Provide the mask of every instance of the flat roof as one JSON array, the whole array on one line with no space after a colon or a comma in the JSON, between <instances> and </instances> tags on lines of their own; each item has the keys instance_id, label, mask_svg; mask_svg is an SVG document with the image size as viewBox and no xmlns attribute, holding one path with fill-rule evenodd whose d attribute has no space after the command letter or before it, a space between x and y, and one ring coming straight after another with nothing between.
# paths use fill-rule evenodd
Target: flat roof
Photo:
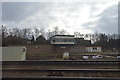
<instances>
[{"instance_id":1,"label":"flat roof","mask_svg":"<svg viewBox=\"0 0 120 80\"><path fill-rule=\"evenodd\" d=\"M74 35L53 35L56 36L63 36L70 37L74 37Z\"/></svg>"},{"instance_id":2,"label":"flat roof","mask_svg":"<svg viewBox=\"0 0 120 80\"><path fill-rule=\"evenodd\" d=\"M74 37L74 35L55 35L51 37L50 38L50 39L57 36L62 37Z\"/></svg>"}]
</instances>

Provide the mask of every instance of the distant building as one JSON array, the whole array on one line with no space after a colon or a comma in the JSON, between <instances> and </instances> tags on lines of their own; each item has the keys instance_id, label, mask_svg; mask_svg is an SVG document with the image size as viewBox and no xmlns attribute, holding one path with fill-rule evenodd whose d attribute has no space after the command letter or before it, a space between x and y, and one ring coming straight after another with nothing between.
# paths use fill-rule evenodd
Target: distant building
<instances>
[{"instance_id":1,"label":"distant building","mask_svg":"<svg viewBox=\"0 0 120 80\"><path fill-rule=\"evenodd\" d=\"M93 46L89 47L86 47L86 52L101 52L101 50L102 52L101 47L97 46Z\"/></svg>"},{"instance_id":2,"label":"distant building","mask_svg":"<svg viewBox=\"0 0 120 80\"><path fill-rule=\"evenodd\" d=\"M36 38L36 44L46 44L47 42L45 38L41 35L40 36Z\"/></svg>"},{"instance_id":3,"label":"distant building","mask_svg":"<svg viewBox=\"0 0 120 80\"><path fill-rule=\"evenodd\" d=\"M52 39L50 40L51 42L51 44L75 44L75 40L73 35L56 35L50 38Z\"/></svg>"},{"instance_id":4,"label":"distant building","mask_svg":"<svg viewBox=\"0 0 120 80\"><path fill-rule=\"evenodd\" d=\"M40 54L47 55L57 55L57 58L62 58L65 52L69 53L70 56L76 54L84 53L89 52L99 52L101 51L101 47L100 49L98 46L96 51L92 48L86 47L91 45L91 41L89 40L84 40L84 38L75 38L74 35L54 35L56 36L52 36L49 41L50 41L50 43L39 45L31 45L29 46L28 44L27 48L27 52L31 57L32 55L35 56ZM45 39L41 39L41 38L40 36L38 39L38 42ZM91 50L93 51L90 51Z\"/></svg>"},{"instance_id":5,"label":"distant building","mask_svg":"<svg viewBox=\"0 0 120 80\"><path fill-rule=\"evenodd\" d=\"M51 44L66 44L70 45L68 44L80 45L87 46L85 45L90 45L91 43L91 41L89 40L84 40L84 38L75 38L74 35L57 35L53 36L50 38Z\"/></svg>"},{"instance_id":6,"label":"distant building","mask_svg":"<svg viewBox=\"0 0 120 80\"><path fill-rule=\"evenodd\" d=\"M52 36L50 39L50 41L52 45L53 49L53 53L59 54L63 54L65 52L69 52L71 54L79 53L83 53L86 52L86 45L90 45L90 43L91 45L90 40L84 40L84 38L75 38L74 35L54 35L56 36Z\"/></svg>"},{"instance_id":7,"label":"distant building","mask_svg":"<svg viewBox=\"0 0 120 80\"><path fill-rule=\"evenodd\" d=\"M91 44L91 41L89 40L84 40L84 38L75 38L75 44L78 45L83 46L81 45L86 46L87 46Z\"/></svg>"}]
</instances>

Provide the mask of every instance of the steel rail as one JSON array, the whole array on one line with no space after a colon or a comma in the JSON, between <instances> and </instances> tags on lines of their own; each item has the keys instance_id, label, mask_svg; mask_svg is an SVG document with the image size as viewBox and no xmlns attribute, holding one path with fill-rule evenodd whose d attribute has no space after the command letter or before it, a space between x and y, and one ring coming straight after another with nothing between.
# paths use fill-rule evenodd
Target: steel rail
<instances>
[{"instance_id":1,"label":"steel rail","mask_svg":"<svg viewBox=\"0 0 120 80\"><path fill-rule=\"evenodd\" d=\"M4 77L0 80L120 80L120 78L116 78L104 77L41 77L37 76L39 77L35 76L37 77L30 76L28 77Z\"/></svg>"},{"instance_id":2,"label":"steel rail","mask_svg":"<svg viewBox=\"0 0 120 80\"><path fill-rule=\"evenodd\" d=\"M11 72L15 71L24 72L22 71L29 72L33 71L31 72L35 71L39 72L40 71L45 71L49 72L53 71L60 72L62 71L67 72L72 72L70 71L75 72L120 72L120 70L118 69L4 69L1 71L13 71Z\"/></svg>"},{"instance_id":3,"label":"steel rail","mask_svg":"<svg viewBox=\"0 0 120 80\"><path fill-rule=\"evenodd\" d=\"M59 60L54 60L56 61L52 60L48 61L49 60L42 60L38 61L2 61L3 66L4 65L11 64L23 64L28 65L35 64L39 65L37 64L52 64L50 65L55 64L59 64L57 65L61 64L60 65L64 64L68 65L73 64L119 64L120 62L120 60L110 60L112 61L106 60L105 61L101 60L96 61L94 60L95 61L87 60L72 60L74 61L70 60L61 61Z\"/></svg>"}]
</instances>

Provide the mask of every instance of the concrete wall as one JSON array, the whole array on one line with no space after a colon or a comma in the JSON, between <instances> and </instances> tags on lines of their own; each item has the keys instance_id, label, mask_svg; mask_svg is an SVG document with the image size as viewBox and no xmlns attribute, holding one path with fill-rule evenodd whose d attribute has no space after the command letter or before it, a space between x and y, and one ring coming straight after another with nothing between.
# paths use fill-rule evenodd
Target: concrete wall
<instances>
[{"instance_id":1,"label":"concrete wall","mask_svg":"<svg viewBox=\"0 0 120 80\"><path fill-rule=\"evenodd\" d=\"M77 53L75 54L80 53L84 53L85 51L85 47L83 46L72 45L66 46L68 45L64 46L54 46L56 50L55 49L55 53L60 54L62 54L67 51L68 52L71 54L73 54Z\"/></svg>"},{"instance_id":2,"label":"concrete wall","mask_svg":"<svg viewBox=\"0 0 120 80\"><path fill-rule=\"evenodd\" d=\"M30 56L43 55L52 54L52 45L27 45L26 47L27 49L27 53L26 51L28 58Z\"/></svg>"},{"instance_id":3,"label":"concrete wall","mask_svg":"<svg viewBox=\"0 0 120 80\"><path fill-rule=\"evenodd\" d=\"M28 58L32 56L33 59L33 57L37 59L41 59L45 58L45 57L49 59L50 57L50 56L54 58L56 57L57 58L62 57L64 52L66 52L66 51L71 54L84 53L85 51L85 46L73 45L63 45L65 46L61 45L54 45L48 44L50 45L30 45L26 46L27 50L27 56Z\"/></svg>"},{"instance_id":4,"label":"concrete wall","mask_svg":"<svg viewBox=\"0 0 120 80\"><path fill-rule=\"evenodd\" d=\"M26 58L26 47L22 46L18 47L2 47L2 60L5 61L19 61L27 59Z\"/></svg>"},{"instance_id":5,"label":"concrete wall","mask_svg":"<svg viewBox=\"0 0 120 80\"><path fill-rule=\"evenodd\" d=\"M55 46L55 52L53 53L62 54L65 52L67 52L71 54L75 54L84 53L85 51L85 47L83 46L71 45L67 46Z\"/></svg>"}]
</instances>

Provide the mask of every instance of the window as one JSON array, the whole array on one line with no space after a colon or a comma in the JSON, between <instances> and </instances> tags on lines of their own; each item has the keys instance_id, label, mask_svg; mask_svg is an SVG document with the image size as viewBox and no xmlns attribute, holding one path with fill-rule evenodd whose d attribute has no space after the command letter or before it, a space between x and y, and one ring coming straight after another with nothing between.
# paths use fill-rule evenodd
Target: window
<instances>
[{"instance_id":1,"label":"window","mask_svg":"<svg viewBox=\"0 0 120 80\"><path fill-rule=\"evenodd\" d=\"M67 39L66 42L69 42L69 39Z\"/></svg>"},{"instance_id":2,"label":"window","mask_svg":"<svg viewBox=\"0 0 120 80\"><path fill-rule=\"evenodd\" d=\"M61 46L61 48L67 48L65 46Z\"/></svg>"},{"instance_id":3,"label":"window","mask_svg":"<svg viewBox=\"0 0 120 80\"><path fill-rule=\"evenodd\" d=\"M59 42L60 42L60 39L56 40Z\"/></svg>"},{"instance_id":4,"label":"window","mask_svg":"<svg viewBox=\"0 0 120 80\"><path fill-rule=\"evenodd\" d=\"M70 48L70 51L73 51L73 48Z\"/></svg>"},{"instance_id":5,"label":"window","mask_svg":"<svg viewBox=\"0 0 120 80\"><path fill-rule=\"evenodd\" d=\"M66 38L65 41L66 43Z\"/></svg>"},{"instance_id":6,"label":"window","mask_svg":"<svg viewBox=\"0 0 120 80\"><path fill-rule=\"evenodd\" d=\"M61 39L61 42L65 42L64 39Z\"/></svg>"},{"instance_id":7,"label":"window","mask_svg":"<svg viewBox=\"0 0 120 80\"><path fill-rule=\"evenodd\" d=\"M70 38L68 41L71 42Z\"/></svg>"},{"instance_id":8,"label":"window","mask_svg":"<svg viewBox=\"0 0 120 80\"><path fill-rule=\"evenodd\" d=\"M59 39L56 39L56 42L59 42Z\"/></svg>"},{"instance_id":9,"label":"window","mask_svg":"<svg viewBox=\"0 0 120 80\"><path fill-rule=\"evenodd\" d=\"M97 48L95 47L93 47L93 50L97 50Z\"/></svg>"},{"instance_id":10,"label":"window","mask_svg":"<svg viewBox=\"0 0 120 80\"><path fill-rule=\"evenodd\" d=\"M79 48L75 47L75 51L78 51L78 49Z\"/></svg>"},{"instance_id":11,"label":"window","mask_svg":"<svg viewBox=\"0 0 120 80\"><path fill-rule=\"evenodd\" d=\"M55 42L55 40L52 40L52 42Z\"/></svg>"},{"instance_id":12,"label":"window","mask_svg":"<svg viewBox=\"0 0 120 80\"><path fill-rule=\"evenodd\" d=\"M74 40L71 41L74 42Z\"/></svg>"}]
</instances>

